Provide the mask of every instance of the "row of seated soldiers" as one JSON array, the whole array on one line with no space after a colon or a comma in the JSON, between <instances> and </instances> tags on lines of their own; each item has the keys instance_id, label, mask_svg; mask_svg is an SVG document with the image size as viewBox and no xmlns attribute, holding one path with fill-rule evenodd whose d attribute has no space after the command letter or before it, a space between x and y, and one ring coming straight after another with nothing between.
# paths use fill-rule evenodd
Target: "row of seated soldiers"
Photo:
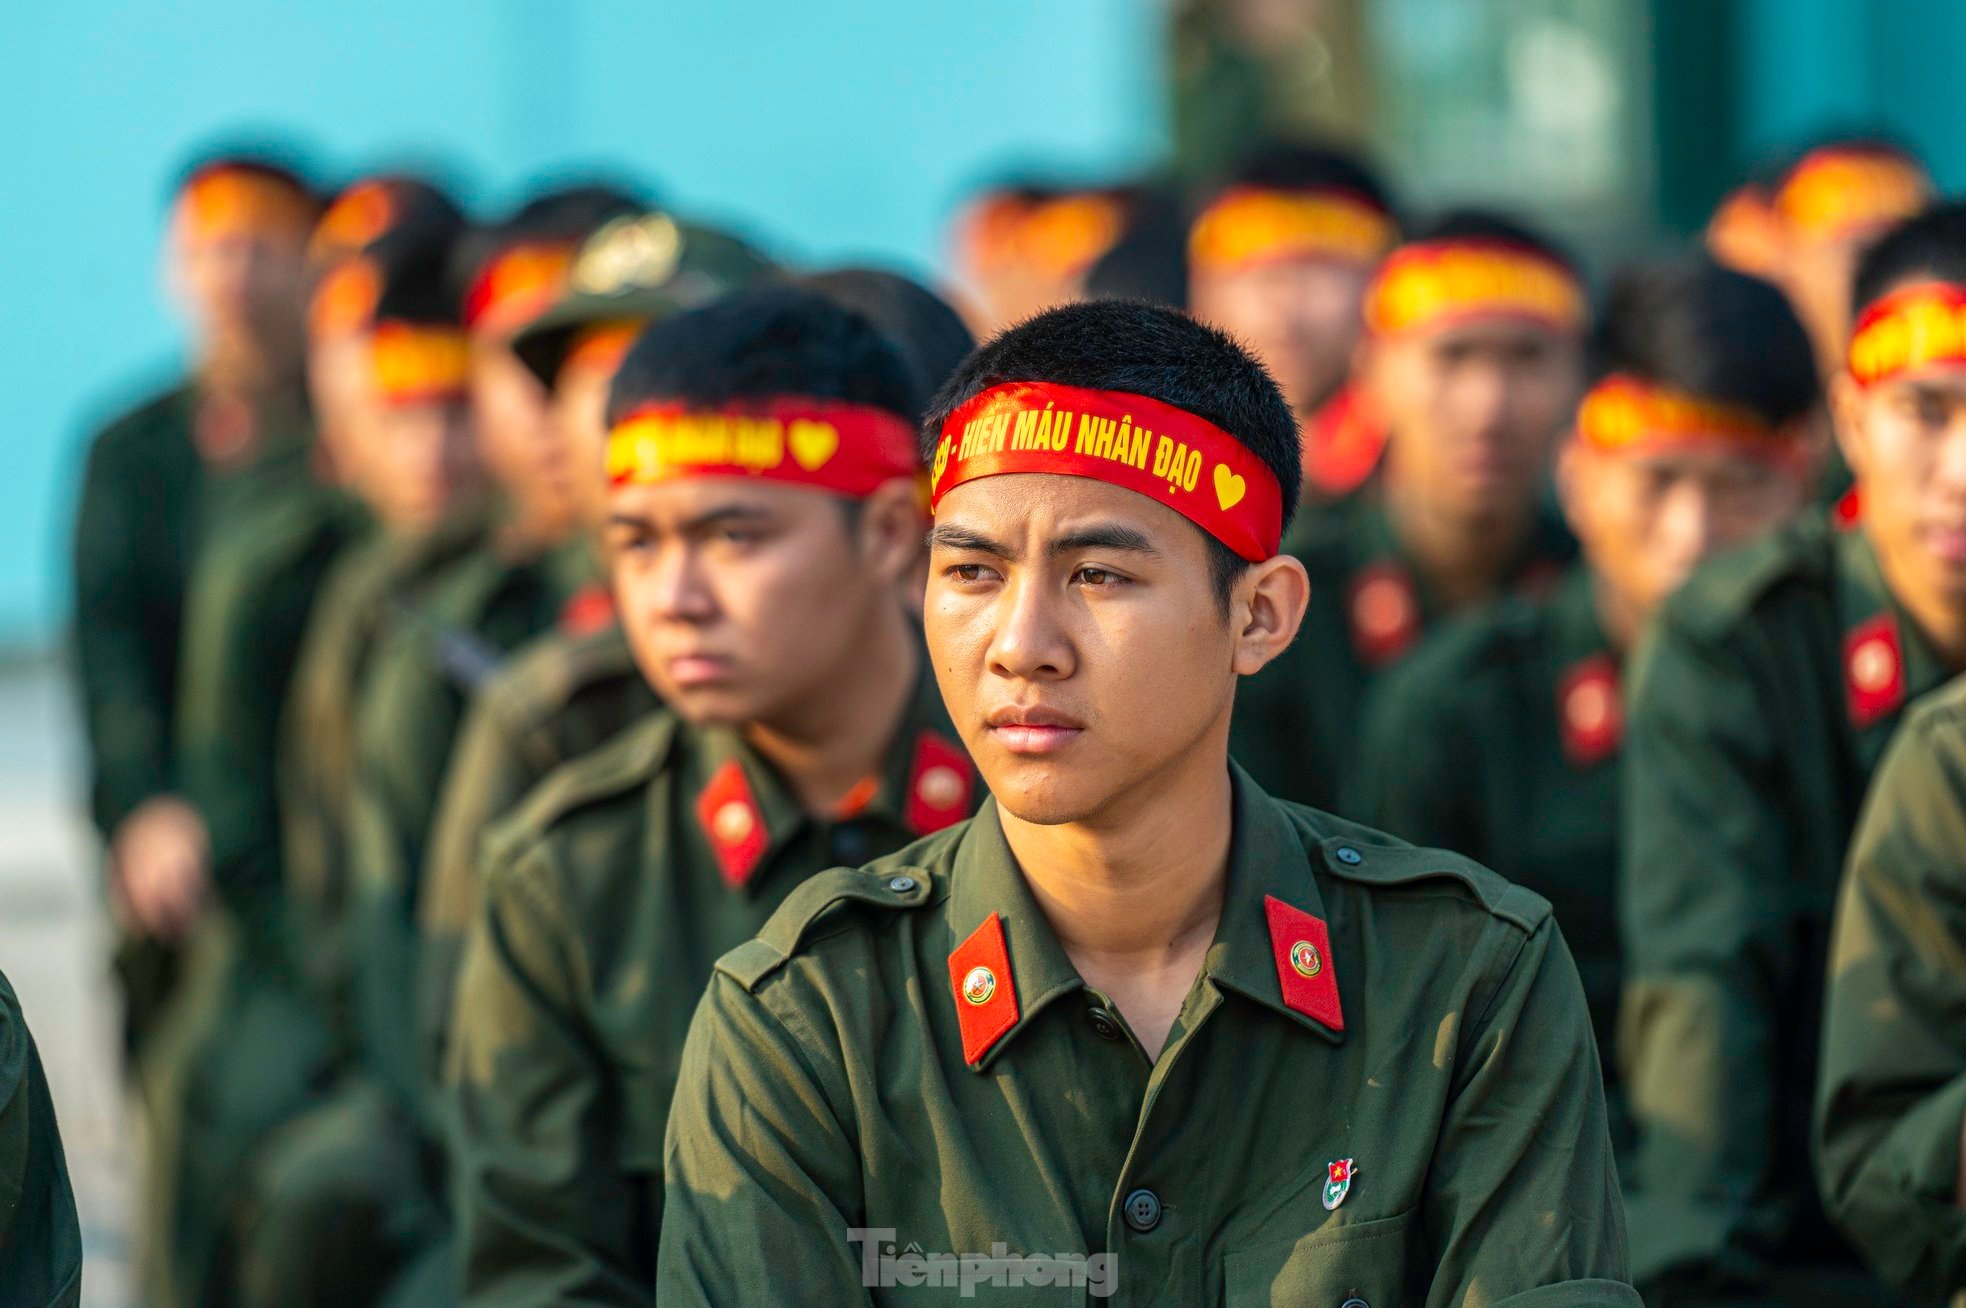
<instances>
[{"instance_id":1,"label":"row of seated soldiers","mask_svg":"<svg viewBox=\"0 0 1966 1308\"><path fill-rule=\"evenodd\" d=\"M965 818L986 796L909 637L921 597L920 504L867 486L847 492L846 530L765 567L773 523L718 518L652 527L612 502L638 475L623 402L717 386L712 360L748 359L732 394L770 393L773 375L846 378L914 421L974 341L1053 302L1116 293L1175 302L1249 345L1298 417L1306 484L1288 549L1312 581L1302 634L1238 694L1233 754L1263 788L1483 862L1548 899L1579 964L1603 1061L1637 1282L1654 1301L1895 1301L1844 1238L1901 1288L1957 1288L1959 1240L1926 1191L1956 1185L1961 1113L1909 1107L1902 1059L1937 1078L1938 1024L1912 1041L1881 941L1927 947L1936 906L1892 896L1881 860L1862 938L1838 944L1867 994L1821 1041L1833 895L1868 782L1905 707L1966 664L1966 488L1940 319L1966 280L1966 223L1902 150L1851 140L1818 146L1717 213L1710 252L1624 269L1596 312L1565 252L1517 219L1465 210L1409 227L1360 161L1307 146L1260 151L1198 200L1169 250L1166 215L1126 192L1007 190L979 201L959 229L957 312L889 272L782 270L751 244L601 184L545 191L497 223L472 224L430 183L378 174L321 203L291 170L235 155L193 167L173 197L169 248L200 347L187 382L108 427L91 445L76 532L77 653L148 1144L146 1298L159 1303L647 1301L653 1294L667 1112L689 1016L712 966L815 870L865 860ZM1911 1177L1875 1155L1917 1113L1950 1123L1951 1154L1921 1154ZM1824 1135L1824 1206L1810 1163L1818 1049L1852 1125ZM696 540L704 575L648 576L651 534ZM837 786L812 759L851 740L858 766ZM666 363L633 343L672 322Z\"/></svg>"}]
</instances>

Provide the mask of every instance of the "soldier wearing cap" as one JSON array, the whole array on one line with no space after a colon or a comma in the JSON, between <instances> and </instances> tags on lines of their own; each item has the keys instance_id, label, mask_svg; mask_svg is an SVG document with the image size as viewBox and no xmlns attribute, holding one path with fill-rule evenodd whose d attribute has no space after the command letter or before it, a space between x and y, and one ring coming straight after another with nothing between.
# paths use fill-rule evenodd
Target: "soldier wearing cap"
<instances>
[{"instance_id":1,"label":"soldier wearing cap","mask_svg":"<svg viewBox=\"0 0 1966 1308\"><path fill-rule=\"evenodd\" d=\"M176 795L175 737L183 608L194 562L206 536L238 503L256 498L267 481L290 482L308 454L306 407L300 379L300 291L305 248L318 205L306 182L282 164L254 154L223 154L193 166L174 189L167 242L168 279L190 322L194 356L186 379L107 425L90 440L77 512L73 549L75 655L91 769L91 814L109 849L110 886L128 942L120 955L133 1053L154 1028L175 972L174 943L196 916L204 870L204 835L196 813Z\"/></svg>"},{"instance_id":2,"label":"soldier wearing cap","mask_svg":"<svg viewBox=\"0 0 1966 1308\"><path fill-rule=\"evenodd\" d=\"M1601 325L1598 380L1583 400L1556 462L1559 497L1584 554L1543 597L1515 597L1442 631L1374 688L1345 812L1409 840L1463 852L1549 900L1583 977L1619 1139L1622 1103L1609 1074L1621 977L1615 903L1624 663L1650 615L1703 558L1768 533L1804 502L1808 427L1818 416L1818 389L1808 339L1779 291L1761 281L1699 261L1632 269L1615 284Z\"/></svg>"},{"instance_id":3,"label":"soldier wearing cap","mask_svg":"<svg viewBox=\"0 0 1966 1308\"><path fill-rule=\"evenodd\" d=\"M1766 542L1707 564L1661 610L1630 671L1620 902L1627 981L1620 1018L1619 1059L1639 1136L1628 1181L1635 1270L1668 1301L1751 1293L1788 1303L1876 1301L1883 1292L1864 1277L1818 1205L1809 1160L1810 1119L1832 899L1861 800L1905 705L1966 666L1966 400L1958 377L1966 357L1966 210L1950 205L1904 223L1864 254L1854 286L1858 314L1843 371L1831 384L1838 436L1865 504L1861 520L1844 528L1813 512Z\"/></svg>"},{"instance_id":4,"label":"soldier wearing cap","mask_svg":"<svg viewBox=\"0 0 1966 1308\"><path fill-rule=\"evenodd\" d=\"M690 1030L668 1131L659 1292L663 1304L873 1303L1010 1286L1123 1303L1634 1303L1585 1000L1546 903L1473 863L1270 798L1226 756L1236 678L1255 672L1295 635L1309 591L1303 565L1278 550L1298 484L1297 423L1255 359L1220 334L1164 309L1108 301L1052 311L1009 331L974 354L938 398L927 429L934 517L926 608L928 646L949 711L994 795L973 820L873 863L808 879L752 941L721 958Z\"/></svg>"},{"instance_id":5,"label":"soldier wearing cap","mask_svg":"<svg viewBox=\"0 0 1966 1308\"><path fill-rule=\"evenodd\" d=\"M51 1096L35 1043L22 1015L20 1004L5 976L0 973L0 1179L0 1284L0 1308L73 1308L80 1303L82 1248L77 1213Z\"/></svg>"},{"instance_id":6,"label":"soldier wearing cap","mask_svg":"<svg viewBox=\"0 0 1966 1308\"><path fill-rule=\"evenodd\" d=\"M1387 439L1381 492L1294 531L1288 546L1303 562L1313 582L1303 636L1241 689L1232 752L1270 792L1301 802L1330 807L1355 755L1362 703L1372 682L1410 652L1438 619L1525 586L1546 585L1575 549L1560 522L1544 508L1548 455L1581 390L1586 304L1574 270L1546 241L1503 219L1468 213L1450 216L1393 252L1379 266L1368 289L1358 371L1361 400L1386 423Z\"/></svg>"},{"instance_id":7,"label":"soldier wearing cap","mask_svg":"<svg viewBox=\"0 0 1966 1308\"><path fill-rule=\"evenodd\" d=\"M921 506L915 428L925 396L919 371L871 322L807 287L750 290L648 328L621 367L610 394L608 555L624 628L638 664L670 709L552 775L487 840L483 901L460 976L450 1058L465 1294L469 1303L653 1302L666 1105L689 1014L717 955L748 938L789 894L822 868L889 851L968 816L980 791L934 691L908 591L920 579Z\"/></svg>"},{"instance_id":8,"label":"soldier wearing cap","mask_svg":"<svg viewBox=\"0 0 1966 1308\"><path fill-rule=\"evenodd\" d=\"M1332 150L1300 145L1271 147L1252 156L1204 203L1190 231L1188 246L1190 301L1195 316L1230 333L1251 349L1277 379L1302 426L1307 507L1342 499L1363 485L1379 463L1386 433L1348 379L1362 329L1362 300L1373 270L1398 237L1385 189L1360 160Z\"/></svg>"}]
</instances>

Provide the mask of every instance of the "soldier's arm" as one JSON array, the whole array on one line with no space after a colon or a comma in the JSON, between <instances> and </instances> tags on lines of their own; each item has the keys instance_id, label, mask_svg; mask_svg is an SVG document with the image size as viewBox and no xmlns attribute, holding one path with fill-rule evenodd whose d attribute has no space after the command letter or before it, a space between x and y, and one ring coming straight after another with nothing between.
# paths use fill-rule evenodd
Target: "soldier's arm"
<instances>
[{"instance_id":1,"label":"soldier's arm","mask_svg":"<svg viewBox=\"0 0 1966 1308\"><path fill-rule=\"evenodd\" d=\"M1582 988L1573 962L1552 920L1545 915L1533 931L1496 920L1498 978L1472 999L1456 1063L1455 1082L1424 1200L1428 1228L1435 1233L1436 1268L1429 1308L1469 1305L1638 1305L1630 1285L1623 1213L1609 1139L1601 1075Z\"/></svg>"},{"instance_id":2,"label":"soldier's arm","mask_svg":"<svg viewBox=\"0 0 1966 1308\"><path fill-rule=\"evenodd\" d=\"M1737 653L1703 642L1665 621L1638 660L1624 754L1625 784L1619 906L1627 973L1619 1022L1618 1057L1638 1137L1626 1185L1634 1272L1640 1287L1664 1280L1693 1292L1756 1284L1764 1271L1755 1249L1776 1218L1766 1195L1772 1160L1779 995L1796 962L1782 902L1791 870L1786 828L1775 792L1782 766L1769 733L1770 717Z\"/></svg>"},{"instance_id":3,"label":"soldier's arm","mask_svg":"<svg viewBox=\"0 0 1966 1308\"><path fill-rule=\"evenodd\" d=\"M554 879L549 855L534 843L505 865L487 869L483 908L468 937L459 978L448 1067L453 1176L466 1302L474 1305L647 1304L652 1301L645 1232L652 1232L660 1214L650 1213L620 1168L612 1093L604 1055L584 1016L585 970L575 934L544 887Z\"/></svg>"},{"instance_id":4,"label":"soldier's arm","mask_svg":"<svg viewBox=\"0 0 1966 1308\"><path fill-rule=\"evenodd\" d=\"M6 979L0 976L0 1308L66 1308L79 1302L82 1255L78 1218L49 1090L35 1045Z\"/></svg>"},{"instance_id":5,"label":"soldier's arm","mask_svg":"<svg viewBox=\"0 0 1966 1308\"><path fill-rule=\"evenodd\" d=\"M1852 848L1838 910L1826 1004L1818 1106L1818 1173L1828 1210L1863 1250L1875 1270L1920 1301L1936 1301L1966 1280L1966 1214L1957 1203L1966 1115L1966 1008L1966 721L1954 716L1915 717L1894 743L1880 769Z\"/></svg>"},{"instance_id":6,"label":"soldier's arm","mask_svg":"<svg viewBox=\"0 0 1966 1308\"><path fill-rule=\"evenodd\" d=\"M872 1303L860 1259L869 1245L848 1235L860 1225L862 1181L856 1142L832 1105L837 1101L823 1086L818 1038L794 1013L767 1003L722 972L715 975L690 1027L665 1142L665 1206L658 1267L659 1301L666 1306L775 1305L790 1301L844 1305Z\"/></svg>"}]
</instances>

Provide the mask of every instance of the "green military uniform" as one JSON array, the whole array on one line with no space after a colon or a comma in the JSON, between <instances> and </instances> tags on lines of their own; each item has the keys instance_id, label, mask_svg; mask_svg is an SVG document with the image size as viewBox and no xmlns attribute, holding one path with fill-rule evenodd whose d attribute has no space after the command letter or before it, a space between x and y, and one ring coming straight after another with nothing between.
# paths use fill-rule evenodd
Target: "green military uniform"
<instances>
[{"instance_id":1,"label":"green military uniform","mask_svg":"<svg viewBox=\"0 0 1966 1308\"><path fill-rule=\"evenodd\" d=\"M1874 551L1862 530L1839 531L1814 512L1767 540L1708 563L1668 602L1633 660L1625 750L1626 790L1619 897L1627 981L1620 1019L1618 1058L1638 1136L1628 1183L1635 1273L1671 1302L1726 1291L1766 1293L1783 1303L1864 1301L1872 1292L1818 1206L1809 1160L1810 1116L1831 905L1859 804L1904 704L1943 681L1947 671L1884 587Z\"/></svg>"},{"instance_id":2,"label":"green military uniform","mask_svg":"<svg viewBox=\"0 0 1966 1308\"><path fill-rule=\"evenodd\" d=\"M48 1086L34 1042L10 983L0 974L0 1308L70 1308L80 1302L82 1250L78 1218Z\"/></svg>"},{"instance_id":3,"label":"green military uniform","mask_svg":"<svg viewBox=\"0 0 1966 1308\"><path fill-rule=\"evenodd\" d=\"M1310 604L1297 637L1285 653L1238 688L1230 751L1270 794L1323 808L1334 807L1357 750L1364 701L1373 682L1405 656L1443 615L1443 608L1399 544L1384 505L1361 496L1342 509L1299 523L1285 547L1303 561L1311 580ZM1555 519L1543 519L1506 582L1527 588L1546 583L1575 549Z\"/></svg>"},{"instance_id":4,"label":"green military uniform","mask_svg":"<svg viewBox=\"0 0 1966 1308\"><path fill-rule=\"evenodd\" d=\"M926 668L877 782L871 778L850 812L814 818L733 728L694 728L664 713L554 774L488 842L483 912L467 946L455 1015L451 1068L457 1136L454 1146L467 1301L474 1303L649 1303L661 1214L662 1134L690 1013L718 956L753 935L795 889L826 866L860 861L966 817L979 790Z\"/></svg>"},{"instance_id":5,"label":"green military uniform","mask_svg":"<svg viewBox=\"0 0 1966 1308\"><path fill-rule=\"evenodd\" d=\"M1577 565L1546 596L1513 598L1442 630L1375 687L1344 812L1408 841L1460 851L1548 899L1582 977L1600 1055L1610 1064L1621 978L1615 890L1620 785L1621 661L1599 624L1589 569ZM1620 1095L1609 1094L1614 1140L1622 1138Z\"/></svg>"},{"instance_id":6,"label":"green military uniform","mask_svg":"<svg viewBox=\"0 0 1966 1308\"><path fill-rule=\"evenodd\" d=\"M1836 916L1824 1024L1818 1102L1818 1174L1829 1211L1882 1276L1925 1303L1966 1290L1966 1209L1959 1205L1962 1142L1966 1137L1966 981L1966 680L1956 680L1909 711L1880 766L1853 841Z\"/></svg>"},{"instance_id":7,"label":"green military uniform","mask_svg":"<svg viewBox=\"0 0 1966 1308\"><path fill-rule=\"evenodd\" d=\"M362 527L363 515L346 495L307 479L306 485L279 489L208 542L189 598L178 730L179 788L204 819L210 842L210 874L217 913L201 924L197 950L212 973L184 1016L187 1029L170 1211L173 1279L188 1303L209 1299L235 1194L253 1149L275 1123L293 1112L330 1065L328 1031L315 1015L289 945L281 866L277 776L279 725L313 598L334 558Z\"/></svg>"},{"instance_id":8,"label":"green military uniform","mask_svg":"<svg viewBox=\"0 0 1966 1308\"><path fill-rule=\"evenodd\" d=\"M970 823L861 868L811 879L752 941L723 958L691 1028L666 1139L667 1198L659 1267L662 1304L954 1302L954 1285L910 1292L910 1258L879 1266L879 1255L1108 1255L1098 1288L1115 1304L1635 1304L1588 1015L1568 953L1542 899L1453 854L1409 847L1355 824L1270 798L1236 767L1232 853L1218 932L1158 1058L1148 1056L1109 1000L1081 980L1019 869L991 803ZM1085 1303L1087 1287L994 1291L1002 1301Z\"/></svg>"}]
</instances>

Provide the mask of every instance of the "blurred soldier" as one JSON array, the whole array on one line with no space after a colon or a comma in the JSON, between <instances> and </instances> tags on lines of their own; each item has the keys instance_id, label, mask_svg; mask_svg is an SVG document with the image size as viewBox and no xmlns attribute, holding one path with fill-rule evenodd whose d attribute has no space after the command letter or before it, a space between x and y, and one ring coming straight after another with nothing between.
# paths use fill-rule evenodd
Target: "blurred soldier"
<instances>
[{"instance_id":1,"label":"blurred soldier","mask_svg":"<svg viewBox=\"0 0 1966 1308\"><path fill-rule=\"evenodd\" d=\"M1305 494L1309 506L1340 499L1358 488L1379 464L1385 430L1346 384L1362 329L1362 300L1373 269L1398 236L1384 187L1358 159L1311 146L1276 146L1250 157L1206 203L1191 228L1189 243L1190 297L1195 316L1226 331L1247 345L1274 375L1299 419L1303 435Z\"/></svg>"},{"instance_id":2,"label":"blurred soldier","mask_svg":"<svg viewBox=\"0 0 1966 1308\"><path fill-rule=\"evenodd\" d=\"M10 983L0 974L0 1308L74 1308L80 1301L82 1247L76 1208L50 1093L36 1047Z\"/></svg>"},{"instance_id":3,"label":"blurred soldier","mask_svg":"<svg viewBox=\"0 0 1966 1308\"><path fill-rule=\"evenodd\" d=\"M1829 1212L1880 1276L1921 1302L1956 1301L1966 1286L1966 1029L1957 1018L1966 1007L1966 679L1957 679L1910 710L1881 763L1854 836L1837 911L1831 950L1818 1097L1817 1175Z\"/></svg>"},{"instance_id":4,"label":"blurred soldier","mask_svg":"<svg viewBox=\"0 0 1966 1308\"><path fill-rule=\"evenodd\" d=\"M651 326L624 362L610 397L608 556L635 660L671 710L554 774L488 841L484 908L468 945L457 999L453 1067L466 1301L488 1303L653 1302L663 1123L686 1022L717 955L748 938L788 894L819 869L897 847L967 816L979 791L940 706L908 596L919 580L922 526L915 430L924 398L919 370L869 322L810 289L774 286Z\"/></svg>"},{"instance_id":5,"label":"blurred soldier","mask_svg":"<svg viewBox=\"0 0 1966 1308\"><path fill-rule=\"evenodd\" d=\"M982 347L941 393L934 413L927 642L944 698L994 797L974 819L873 863L824 871L795 890L758 936L720 958L685 1044L662 1161L667 1180L657 1281L663 1305L871 1304L932 1274L941 1299L1001 1285L1050 1286L1054 1301L1202 1305L1258 1303L1628 1304L1622 1224L1584 998L1546 904L1473 863L1268 798L1226 755L1235 684L1292 639L1307 598L1305 569L1277 550L1299 477L1296 418L1252 355L1182 314L1103 301L1044 313ZM580 883L596 863L592 809L572 808L552 857L517 863L511 903L530 919L556 921L518 896L518 885ZM586 1001L584 958L548 937L511 951ZM581 1028L516 1011L508 1023L544 1046ZM620 1009L586 1002L606 1039ZM675 1021L662 1003L642 1024Z\"/></svg>"},{"instance_id":6,"label":"blurred soldier","mask_svg":"<svg viewBox=\"0 0 1966 1308\"><path fill-rule=\"evenodd\" d=\"M1758 181L1749 181L1732 190L1716 207L1702 236L1706 252L1718 263L1733 270L1772 281L1779 281L1784 231L1772 203L1768 186Z\"/></svg>"},{"instance_id":7,"label":"blurred soldier","mask_svg":"<svg viewBox=\"0 0 1966 1308\"><path fill-rule=\"evenodd\" d=\"M1635 1272L1668 1302L1746 1292L1784 1303L1875 1302L1882 1293L1864 1277L1818 1205L1809 1163L1809 1133L1831 905L1847 843L1872 772L1906 704L1966 664L1966 312L1966 211L1949 205L1895 228L1861 258L1855 284L1856 321L1844 372L1832 381L1837 433L1863 499L1862 521L1844 530L1814 512L1771 539L1705 566L1662 609L1631 670L1619 910L1628 975L1618 1049L1639 1140L1628 1180Z\"/></svg>"},{"instance_id":8,"label":"blurred soldier","mask_svg":"<svg viewBox=\"0 0 1966 1308\"><path fill-rule=\"evenodd\" d=\"M951 260L958 287L957 301L977 338L982 338L1047 307L1076 300L1085 293L1084 278L1091 268L1125 233L1136 196L1129 188L1059 187L1033 184L996 186L974 199L958 217Z\"/></svg>"},{"instance_id":9,"label":"blurred soldier","mask_svg":"<svg viewBox=\"0 0 1966 1308\"><path fill-rule=\"evenodd\" d=\"M1273 794L1329 808L1355 754L1362 701L1372 681L1404 656L1437 619L1528 582L1546 584L1573 549L1566 532L1543 508L1551 447L1581 391L1586 302L1573 269L1547 242L1500 218L1461 213L1399 248L1380 265L1369 288L1358 375L1362 401L1387 422L1383 492L1320 525L1299 528L1287 543L1311 573L1312 593L1301 638L1239 689L1232 754Z\"/></svg>"},{"instance_id":10,"label":"blurred soldier","mask_svg":"<svg viewBox=\"0 0 1966 1308\"><path fill-rule=\"evenodd\" d=\"M311 494L290 494L235 522L211 540L194 578L184 661L179 748L185 795L199 809L210 835L211 884L218 911L200 926L217 938L199 942L207 959L218 958L216 987L200 996L188 1056L173 1202L174 1278L185 1303L210 1302L230 1275L229 1225L235 1220L237 1195L254 1152L274 1125L294 1113L335 1066L331 1023L309 994L308 973L296 953L279 828L279 725L315 594L335 556L365 527L369 511L344 490L316 482ZM364 257L376 293L359 331L369 369L362 405L332 422L347 453L358 435L392 447L391 475L411 483L385 510L411 503L433 516L454 488L469 434L463 406L467 351L447 277L436 250L392 260L386 235ZM358 487L376 475L365 469L349 478ZM412 244L428 247L422 233L403 233Z\"/></svg>"},{"instance_id":11,"label":"blurred soldier","mask_svg":"<svg viewBox=\"0 0 1966 1308\"><path fill-rule=\"evenodd\" d=\"M111 897L131 940L121 957L132 1050L151 1032L174 973L170 949L197 915L205 866L205 835L196 813L177 796L174 754L183 605L194 560L208 532L268 479L287 481L307 456L307 425L301 375L301 288L306 242L319 205L304 181L283 166L255 156L225 154L192 167L174 192L166 254L169 282L190 323L193 355L186 380L107 426L90 441L74 534L75 650L91 764L91 814L108 845Z\"/></svg>"},{"instance_id":12,"label":"blurred soldier","mask_svg":"<svg viewBox=\"0 0 1966 1308\"><path fill-rule=\"evenodd\" d=\"M1583 978L1600 1054L1610 1070L1620 979L1615 903L1622 665L1650 616L1703 558L1767 533L1804 503L1808 425L1819 419L1818 390L1808 339L1779 291L1764 282L1702 262L1634 270L1615 285L1601 325L1600 379L1585 397L1556 464L1559 498L1584 555L1544 597L1514 599L1442 631L1375 687L1345 812L1404 838L1465 853L1549 900ZM1608 1075L1615 1138L1619 1137L1622 1099Z\"/></svg>"}]
</instances>

